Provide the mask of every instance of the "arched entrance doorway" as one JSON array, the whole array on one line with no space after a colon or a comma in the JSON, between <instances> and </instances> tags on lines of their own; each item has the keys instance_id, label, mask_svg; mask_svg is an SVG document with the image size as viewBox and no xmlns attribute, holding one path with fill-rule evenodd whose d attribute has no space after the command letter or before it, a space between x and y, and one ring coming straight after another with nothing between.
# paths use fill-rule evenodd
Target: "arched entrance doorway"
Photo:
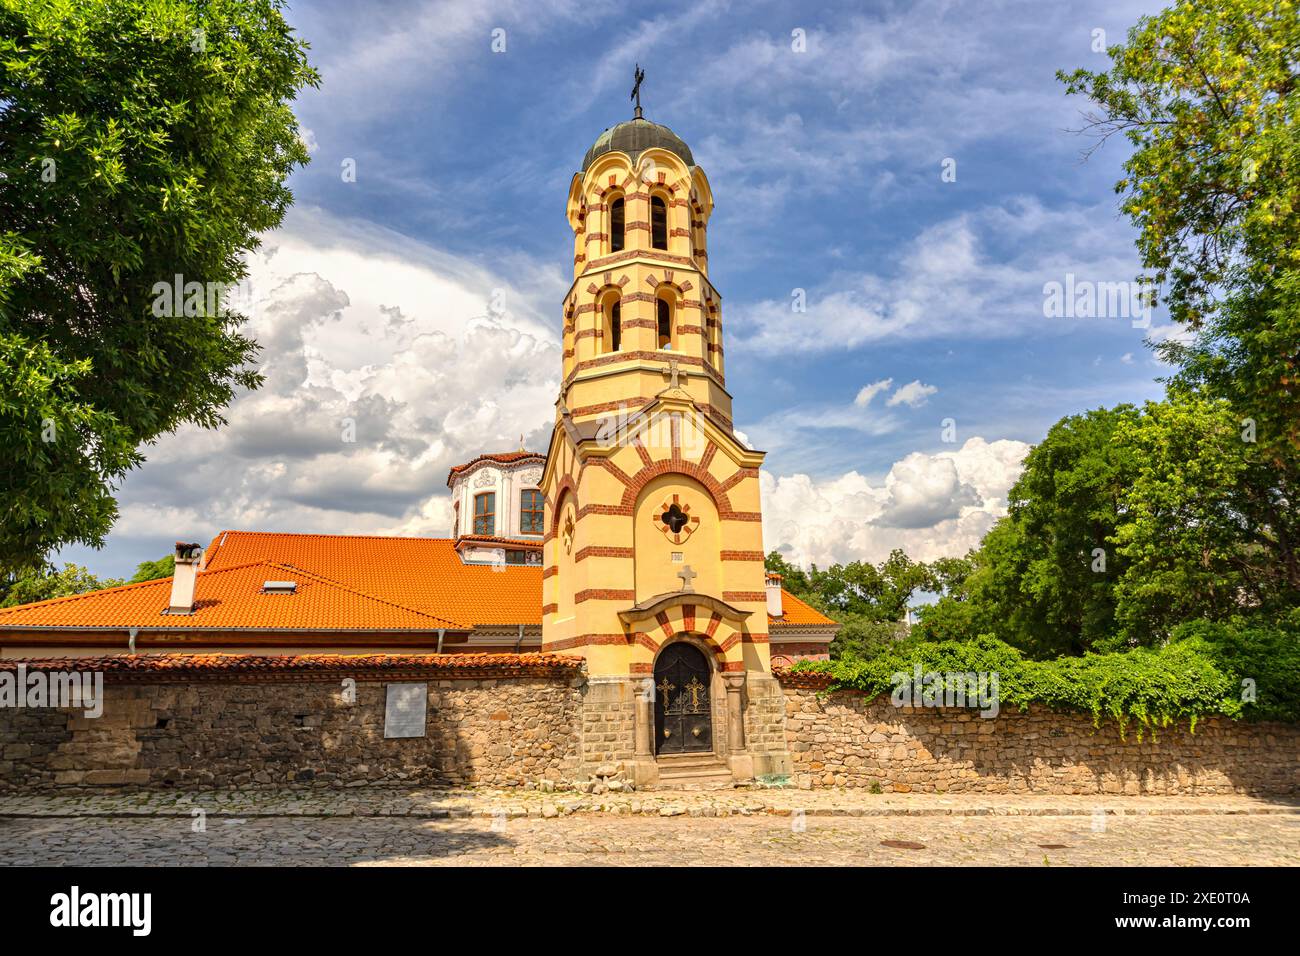
<instances>
[{"instance_id":1,"label":"arched entrance doorway","mask_svg":"<svg viewBox=\"0 0 1300 956\"><path fill-rule=\"evenodd\" d=\"M712 714L710 688L710 667L703 653L691 643L679 641L663 649L654 667L655 699L655 751L657 755L705 752L712 752Z\"/></svg>"}]
</instances>

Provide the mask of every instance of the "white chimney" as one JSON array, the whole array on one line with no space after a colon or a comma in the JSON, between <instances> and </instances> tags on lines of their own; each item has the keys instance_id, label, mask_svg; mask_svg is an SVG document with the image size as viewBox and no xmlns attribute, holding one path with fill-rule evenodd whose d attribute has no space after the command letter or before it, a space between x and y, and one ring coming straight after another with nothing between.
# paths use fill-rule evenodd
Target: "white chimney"
<instances>
[{"instance_id":1,"label":"white chimney","mask_svg":"<svg viewBox=\"0 0 1300 956\"><path fill-rule=\"evenodd\" d=\"M199 564L203 554L203 548L196 543L175 542L175 566L168 614L192 614L194 610L196 581Z\"/></svg>"},{"instance_id":2,"label":"white chimney","mask_svg":"<svg viewBox=\"0 0 1300 956\"><path fill-rule=\"evenodd\" d=\"M779 618L783 617L782 586L782 575L768 571L766 575L766 589L767 611L770 617Z\"/></svg>"}]
</instances>

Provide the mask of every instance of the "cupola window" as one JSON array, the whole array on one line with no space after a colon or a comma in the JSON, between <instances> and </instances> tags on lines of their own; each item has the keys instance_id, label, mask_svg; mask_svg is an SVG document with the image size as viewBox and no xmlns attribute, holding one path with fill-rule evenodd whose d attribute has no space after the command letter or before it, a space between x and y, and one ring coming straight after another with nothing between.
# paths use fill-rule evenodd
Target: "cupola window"
<instances>
[{"instance_id":1,"label":"cupola window","mask_svg":"<svg viewBox=\"0 0 1300 956\"><path fill-rule=\"evenodd\" d=\"M544 507L542 494L540 490L527 489L522 492L521 499L520 533L527 534L543 534Z\"/></svg>"},{"instance_id":2,"label":"cupola window","mask_svg":"<svg viewBox=\"0 0 1300 956\"><path fill-rule=\"evenodd\" d=\"M491 492L477 494L474 499L474 512L473 533L477 535L484 535L491 536L495 534L495 494Z\"/></svg>"}]
</instances>

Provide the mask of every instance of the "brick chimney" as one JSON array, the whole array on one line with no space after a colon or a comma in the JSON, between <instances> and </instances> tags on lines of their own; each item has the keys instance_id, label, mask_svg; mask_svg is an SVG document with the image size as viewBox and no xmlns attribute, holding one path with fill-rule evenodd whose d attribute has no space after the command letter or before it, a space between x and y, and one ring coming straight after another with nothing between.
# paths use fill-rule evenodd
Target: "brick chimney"
<instances>
[{"instance_id":1,"label":"brick chimney","mask_svg":"<svg viewBox=\"0 0 1300 956\"><path fill-rule=\"evenodd\" d=\"M782 589L782 575L771 572L766 572L766 589L767 613L774 618L781 618L783 614Z\"/></svg>"},{"instance_id":2,"label":"brick chimney","mask_svg":"<svg viewBox=\"0 0 1300 956\"><path fill-rule=\"evenodd\" d=\"M194 610L196 580L199 566L203 553L203 548L197 543L175 542L175 570L173 575L169 614L192 614Z\"/></svg>"}]
</instances>

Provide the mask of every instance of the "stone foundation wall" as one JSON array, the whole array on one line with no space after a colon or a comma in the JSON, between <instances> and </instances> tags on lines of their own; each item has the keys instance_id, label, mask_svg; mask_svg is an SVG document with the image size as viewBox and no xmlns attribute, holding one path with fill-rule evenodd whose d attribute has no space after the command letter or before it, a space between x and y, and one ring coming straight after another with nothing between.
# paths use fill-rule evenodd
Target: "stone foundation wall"
<instances>
[{"instance_id":1,"label":"stone foundation wall","mask_svg":"<svg viewBox=\"0 0 1300 956\"><path fill-rule=\"evenodd\" d=\"M744 729L746 746L754 754L754 773L759 777L784 776L791 773L791 765L787 751L785 711L785 700L780 683L772 677L750 674L745 686Z\"/></svg>"},{"instance_id":2,"label":"stone foundation wall","mask_svg":"<svg viewBox=\"0 0 1300 956\"><path fill-rule=\"evenodd\" d=\"M603 765L631 760L635 753L636 699L641 683L640 679L595 679L586 684L583 691L580 744L581 766L583 771Z\"/></svg>"},{"instance_id":3,"label":"stone foundation wall","mask_svg":"<svg viewBox=\"0 0 1300 956\"><path fill-rule=\"evenodd\" d=\"M0 790L96 785L243 787L298 785L337 786L356 783L513 786L533 782L568 779L579 762L579 720L582 680L573 675L437 678L416 673L392 676L393 682L427 682L426 736L385 739L386 681L364 673L354 673L355 700L349 703L338 673L329 678L171 683L105 682L103 716L91 719L72 709L0 709Z\"/></svg>"},{"instance_id":4,"label":"stone foundation wall","mask_svg":"<svg viewBox=\"0 0 1300 956\"><path fill-rule=\"evenodd\" d=\"M804 787L861 787L893 792L1104 794L1219 794L1292 795L1300 793L1300 727L1286 724L1251 724L1216 718L1199 723L1194 735L1185 729L1166 729L1139 742L1135 726L1122 738L1113 722L1095 729L1089 716L1056 713L1037 706L1024 713L1014 709L986 719L973 710L894 708L887 696L871 700L855 691L820 692L814 687L790 685L799 679L785 675L786 733L797 785Z\"/></svg>"}]
</instances>

